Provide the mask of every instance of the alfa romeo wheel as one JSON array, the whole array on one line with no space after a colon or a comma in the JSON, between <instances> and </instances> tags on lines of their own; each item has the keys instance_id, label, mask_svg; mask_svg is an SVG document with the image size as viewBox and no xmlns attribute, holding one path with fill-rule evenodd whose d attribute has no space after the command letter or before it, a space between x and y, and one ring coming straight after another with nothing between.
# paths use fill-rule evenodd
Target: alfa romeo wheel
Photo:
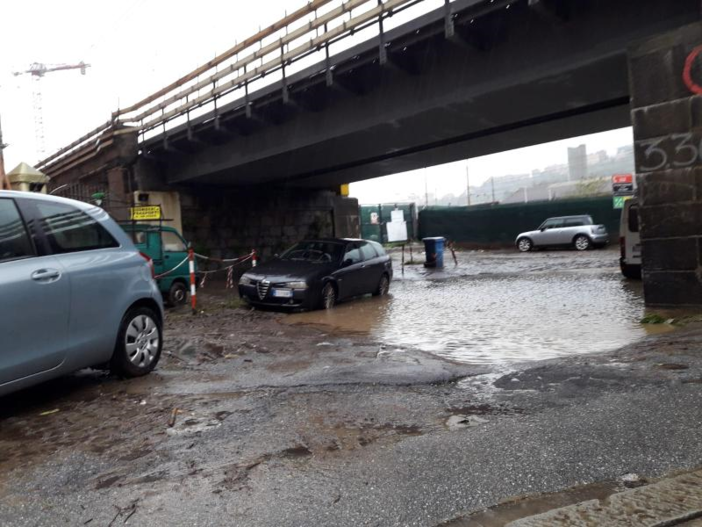
<instances>
[{"instance_id":1,"label":"alfa romeo wheel","mask_svg":"<svg viewBox=\"0 0 702 527\"><path fill-rule=\"evenodd\" d=\"M574 243L576 250L581 251L585 251L589 249L592 245L590 239L584 235L580 235L575 238Z\"/></svg>"},{"instance_id":2,"label":"alfa romeo wheel","mask_svg":"<svg viewBox=\"0 0 702 527\"><path fill-rule=\"evenodd\" d=\"M373 296L385 296L389 292L390 282L388 275L383 274L378 285L376 290L373 292Z\"/></svg>"},{"instance_id":3,"label":"alfa romeo wheel","mask_svg":"<svg viewBox=\"0 0 702 527\"><path fill-rule=\"evenodd\" d=\"M321 303L323 309L327 310L331 309L335 306L337 298L336 291L334 287L331 283L327 283L323 288L321 298L322 302Z\"/></svg>"},{"instance_id":4,"label":"alfa romeo wheel","mask_svg":"<svg viewBox=\"0 0 702 527\"><path fill-rule=\"evenodd\" d=\"M115 374L126 377L138 377L149 373L154 369L160 357L162 346L162 328L154 311L148 308L143 307L132 309L124 316L120 325L117 341L110 364L110 370Z\"/></svg>"},{"instance_id":5,"label":"alfa romeo wheel","mask_svg":"<svg viewBox=\"0 0 702 527\"><path fill-rule=\"evenodd\" d=\"M528 252L532 250L533 246L533 242L528 238L522 238L520 239L519 239L517 244L520 252Z\"/></svg>"}]
</instances>

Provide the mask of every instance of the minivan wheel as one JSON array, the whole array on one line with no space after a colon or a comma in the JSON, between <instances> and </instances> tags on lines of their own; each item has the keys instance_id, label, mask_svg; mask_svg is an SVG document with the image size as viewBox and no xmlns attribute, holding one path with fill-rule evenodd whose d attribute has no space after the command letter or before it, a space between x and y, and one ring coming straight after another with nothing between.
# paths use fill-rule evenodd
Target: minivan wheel
<instances>
[{"instance_id":1,"label":"minivan wheel","mask_svg":"<svg viewBox=\"0 0 702 527\"><path fill-rule=\"evenodd\" d=\"M129 310L122 319L114 352L110 364L110 371L117 375L127 377L136 377L146 375L154 369L160 357L162 346L162 328L154 311L145 307L137 307Z\"/></svg>"},{"instance_id":2,"label":"minivan wheel","mask_svg":"<svg viewBox=\"0 0 702 527\"><path fill-rule=\"evenodd\" d=\"M390 282L389 278L387 274L383 274L380 280L376 290L373 292L373 296L385 296L389 292Z\"/></svg>"},{"instance_id":3,"label":"minivan wheel","mask_svg":"<svg viewBox=\"0 0 702 527\"><path fill-rule=\"evenodd\" d=\"M528 238L522 238L518 240L517 245L520 252L528 252L532 250L533 248L533 242Z\"/></svg>"},{"instance_id":4,"label":"minivan wheel","mask_svg":"<svg viewBox=\"0 0 702 527\"><path fill-rule=\"evenodd\" d=\"M589 238L585 235L578 235L574 240L574 245L577 251L585 251L591 248L592 244Z\"/></svg>"},{"instance_id":5,"label":"minivan wheel","mask_svg":"<svg viewBox=\"0 0 702 527\"><path fill-rule=\"evenodd\" d=\"M187 301L187 288L185 284L181 282L174 282L169 289L168 300L169 305L174 307L184 305Z\"/></svg>"},{"instance_id":6,"label":"minivan wheel","mask_svg":"<svg viewBox=\"0 0 702 527\"><path fill-rule=\"evenodd\" d=\"M336 305L337 296L336 291L334 287L331 283L327 283L322 289L321 300L321 307L326 310L332 309Z\"/></svg>"}]
</instances>

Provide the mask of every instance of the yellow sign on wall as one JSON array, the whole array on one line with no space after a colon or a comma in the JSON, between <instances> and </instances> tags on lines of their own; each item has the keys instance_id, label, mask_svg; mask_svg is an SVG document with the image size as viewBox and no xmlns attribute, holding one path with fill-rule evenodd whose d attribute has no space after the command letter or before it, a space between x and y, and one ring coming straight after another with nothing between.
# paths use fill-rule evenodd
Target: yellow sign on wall
<instances>
[{"instance_id":1,"label":"yellow sign on wall","mask_svg":"<svg viewBox=\"0 0 702 527\"><path fill-rule=\"evenodd\" d=\"M340 195L344 197L348 197L350 193L350 189L349 184L342 184L340 187Z\"/></svg>"},{"instance_id":2,"label":"yellow sign on wall","mask_svg":"<svg viewBox=\"0 0 702 527\"><path fill-rule=\"evenodd\" d=\"M133 221L144 221L157 220L161 219L161 208L158 206L141 206L130 208L130 219Z\"/></svg>"}]
</instances>

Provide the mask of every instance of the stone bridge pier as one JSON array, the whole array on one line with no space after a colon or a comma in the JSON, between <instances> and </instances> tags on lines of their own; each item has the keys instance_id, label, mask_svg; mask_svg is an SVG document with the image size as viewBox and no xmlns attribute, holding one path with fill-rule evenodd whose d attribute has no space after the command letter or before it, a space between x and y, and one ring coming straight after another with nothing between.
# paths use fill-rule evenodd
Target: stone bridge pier
<instances>
[{"instance_id":1,"label":"stone bridge pier","mask_svg":"<svg viewBox=\"0 0 702 527\"><path fill-rule=\"evenodd\" d=\"M702 23L696 23L633 45L629 49L630 85L642 246L644 291L647 305L664 306L702 306Z\"/></svg>"}]
</instances>

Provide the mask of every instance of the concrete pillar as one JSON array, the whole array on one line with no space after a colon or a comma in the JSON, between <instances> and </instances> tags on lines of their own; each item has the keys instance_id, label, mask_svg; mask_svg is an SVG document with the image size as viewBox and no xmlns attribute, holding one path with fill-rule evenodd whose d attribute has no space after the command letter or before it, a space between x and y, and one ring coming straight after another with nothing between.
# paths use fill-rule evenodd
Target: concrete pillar
<instances>
[{"instance_id":1,"label":"concrete pillar","mask_svg":"<svg viewBox=\"0 0 702 527\"><path fill-rule=\"evenodd\" d=\"M702 53L702 23L696 23L667 34L630 46L629 63L636 166L640 207L640 223L643 259L643 274L645 297L647 305L702 305Z\"/></svg>"},{"instance_id":2,"label":"concrete pillar","mask_svg":"<svg viewBox=\"0 0 702 527\"><path fill-rule=\"evenodd\" d=\"M360 238L360 223L359 204L357 199L341 196L337 196L334 200L334 236L342 238Z\"/></svg>"},{"instance_id":3,"label":"concrete pillar","mask_svg":"<svg viewBox=\"0 0 702 527\"><path fill-rule=\"evenodd\" d=\"M119 166L107 170L107 181L110 198L113 205L109 211L114 218L120 221L125 221L129 219L129 207L131 203L131 197L128 191L128 182L129 172L126 168Z\"/></svg>"}]
</instances>

